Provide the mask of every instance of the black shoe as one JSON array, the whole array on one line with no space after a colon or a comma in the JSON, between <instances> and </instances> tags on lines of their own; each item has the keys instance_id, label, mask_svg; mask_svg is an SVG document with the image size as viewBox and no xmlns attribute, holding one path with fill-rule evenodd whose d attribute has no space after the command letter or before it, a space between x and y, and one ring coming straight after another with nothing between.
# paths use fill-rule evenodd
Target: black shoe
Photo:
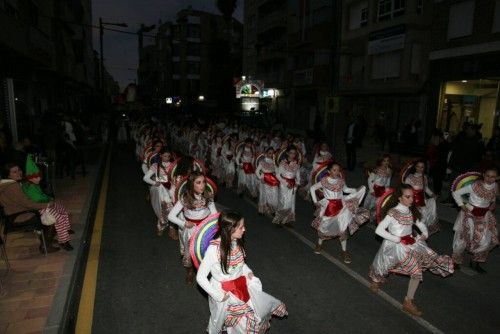
<instances>
[{"instance_id":1,"label":"black shoe","mask_svg":"<svg viewBox=\"0 0 500 334\"><path fill-rule=\"evenodd\" d=\"M68 240L68 242L67 242L60 244L59 244L61 248L67 251L72 251L74 249L72 245L71 245Z\"/></svg>"},{"instance_id":2,"label":"black shoe","mask_svg":"<svg viewBox=\"0 0 500 334\"><path fill-rule=\"evenodd\" d=\"M486 270L485 270L481 267L479 262L471 261L471 265L472 269L474 269L477 273L481 274L485 274L486 272Z\"/></svg>"}]
</instances>

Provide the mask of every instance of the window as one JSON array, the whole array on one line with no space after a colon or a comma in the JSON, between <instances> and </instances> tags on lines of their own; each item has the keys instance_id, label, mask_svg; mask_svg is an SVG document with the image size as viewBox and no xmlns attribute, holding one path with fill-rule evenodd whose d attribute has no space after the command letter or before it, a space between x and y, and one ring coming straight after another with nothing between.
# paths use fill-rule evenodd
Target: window
<instances>
[{"instance_id":1,"label":"window","mask_svg":"<svg viewBox=\"0 0 500 334\"><path fill-rule=\"evenodd\" d=\"M173 74L175 74L179 75L181 71L180 62L174 62L173 65Z\"/></svg>"},{"instance_id":2,"label":"window","mask_svg":"<svg viewBox=\"0 0 500 334\"><path fill-rule=\"evenodd\" d=\"M175 57L179 57L180 53L179 51L180 47L179 49L179 45L178 43L174 43L172 46L172 56Z\"/></svg>"},{"instance_id":3,"label":"window","mask_svg":"<svg viewBox=\"0 0 500 334\"><path fill-rule=\"evenodd\" d=\"M398 17L404 15L406 8L406 0L378 0L378 21L384 21L392 19L390 18Z\"/></svg>"},{"instance_id":4,"label":"window","mask_svg":"<svg viewBox=\"0 0 500 334\"><path fill-rule=\"evenodd\" d=\"M363 1L350 7L349 12L349 30L353 30L362 27L366 26L368 21L368 3L367 1Z\"/></svg>"},{"instance_id":5,"label":"window","mask_svg":"<svg viewBox=\"0 0 500 334\"><path fill-rule=\"evenodd\" d=\"M492 32L500 32L500 0L496 0L495 9L494 15L492 28Z\"/></svg>"},{"instance_id":6,"label":"window","mask_svg":"<svg viewBox=\"0 0 500 334\"><path fill-rule=\"evenodd\" d=\"M188 62L187 64L188 74L200 74L200 63L198 62Z\"/></svg>"},{"instance_id":7,"label":"window","mask_svg":"<svg viewBox=\"0 0 500 334\"><path fill-rule=\"evenodd\" d=\"M187 56L200 56L200 45L197 43L187 43Z\"/></svg>"},{"instance_id":8,"label":"window","mask_svg":"<svg viewBox=\"0 0 500 334\"><path fill-rule=\"evenodd\" d=\"M174 25L172 29L172 33L174 41L175 40L179 40L180 38L180 26L176 25Z\"/></svg>"},{"instance_id":9,"label":"window","mask_svg":"<svg viewBox=\"0 0 500 334\"><path fill-rule=\"evenodd\" d=\"M452 39L471 35L473 30L473 23L474 9L475 5L474 1L464 1L450 6L449 18L448 25L448 40Z\"/></svg>"},{"instance_id":10,"label":"window","mask_svg":"<svg viewBox=\"0 0 500 334\"><path fill-rule=\"evenodd\" d=\"M187 28L187 37L190 38L200 38L200 26L195 24L189 24Z\"/></svg>"},{"instance_id":11,"label":"window","mask_svg":"<svg viewBox=\"0 0 500 334\"><path fill-rule=\"evenodd\" d=\"M378 54L372 56L372 79L381 79L396 78L400 76L401 52L399 51L397 52L393 52Z\"/></svg>"},{"instance_id":12,"label":"window","mask_svg":"<svg viewBox=\"0 0 500 334\"><path fill-rule=\"evenodd\" d=\"M419 74L421 73L422 53L422 45L418 43L414 43L412 46L411 53L410 74Z\"/></svg>"},{"instance_id":13,"label":"window","mask_svg":"<svg viewBox=\"0 0 500 334\"><path fill-rule=\"evenodd\" d=\"M423 2L425 1L421 0L417 0L416 9L417 14L422 14L423 12L423 4L424 6Z\"/></svg>"}]
</instances>

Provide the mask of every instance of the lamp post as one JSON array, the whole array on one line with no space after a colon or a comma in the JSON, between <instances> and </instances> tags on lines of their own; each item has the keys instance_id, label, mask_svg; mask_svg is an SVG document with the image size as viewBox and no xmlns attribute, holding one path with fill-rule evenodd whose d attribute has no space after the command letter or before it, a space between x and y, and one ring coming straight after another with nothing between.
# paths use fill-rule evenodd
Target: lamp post
<instances>
[{"instance_id":1,"label":"lamp post","mask_svg":"<svg viewBox=\"0 0 500 334\"><path fill-rule=\"evenodd\" d=\"M104 27L105 25L110 26L127 27L129 26L125 23L115 23L103 22L101 17L99 20L100 41L100 89L104 91L104 68L103 59L104 61L103 52L103 39Z\"/></svg>"}]
</instances>

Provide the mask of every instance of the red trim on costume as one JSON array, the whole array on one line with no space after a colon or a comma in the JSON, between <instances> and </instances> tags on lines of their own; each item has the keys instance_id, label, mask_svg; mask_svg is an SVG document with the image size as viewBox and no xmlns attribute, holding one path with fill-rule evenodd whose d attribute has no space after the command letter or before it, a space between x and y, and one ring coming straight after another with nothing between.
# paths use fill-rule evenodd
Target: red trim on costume
<instances>
[{"instance_id":1,"label":"red trim on costume","mask_svg":"<svg viewBox=\"0 0 500 334\"><path fill-rule=\"evenodd\" d=\"M476 217L481 217L485 216L488 211L489 211L489 207L483 208L477 207L475 205L471 212L472 215Z\"/></svg>"},{"instance_id":2,"label":"red trim on costume","mask_svg":"<svg viewBox=\"0 0 500 334\"><path fill-rule=\"evenodd\" d=\"M296 182L295 178L287 178L282 175L282 177L287 183L290 188L294 188L296 184Z\"/></svg>"},{"instance_id":3,"label":"red trim on costume","mask_svg":"<svg viewBox=\"0 0 500 334\"><path fill-rule=\"evenodd\" d=\"M27 175L26 178L27 180L31 180L36 178L38 177L42 177L42 173L41 172L37 172L39 173Z\"/></svg>"}]
</instances>

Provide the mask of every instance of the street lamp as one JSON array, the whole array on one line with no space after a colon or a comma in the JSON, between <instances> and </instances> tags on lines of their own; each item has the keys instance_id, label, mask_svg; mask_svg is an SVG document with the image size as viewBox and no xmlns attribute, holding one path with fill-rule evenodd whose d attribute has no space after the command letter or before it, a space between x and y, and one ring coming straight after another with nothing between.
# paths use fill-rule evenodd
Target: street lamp
<instances>
[{"instance_id":1,"label":"street lamp","mask_svg":"<svg viewBox=\"0 0 500 334\"><path fill-rule=\"evenodd\" d=\"M100 42L100 89L104 91L104 78L103 49L103 36L104 28L103 30L104 25L110 26L127 27L129 26L125 23L114 23L104 22L103 23L102 18L99 18Z\"/></svg>"}]
</instances>

